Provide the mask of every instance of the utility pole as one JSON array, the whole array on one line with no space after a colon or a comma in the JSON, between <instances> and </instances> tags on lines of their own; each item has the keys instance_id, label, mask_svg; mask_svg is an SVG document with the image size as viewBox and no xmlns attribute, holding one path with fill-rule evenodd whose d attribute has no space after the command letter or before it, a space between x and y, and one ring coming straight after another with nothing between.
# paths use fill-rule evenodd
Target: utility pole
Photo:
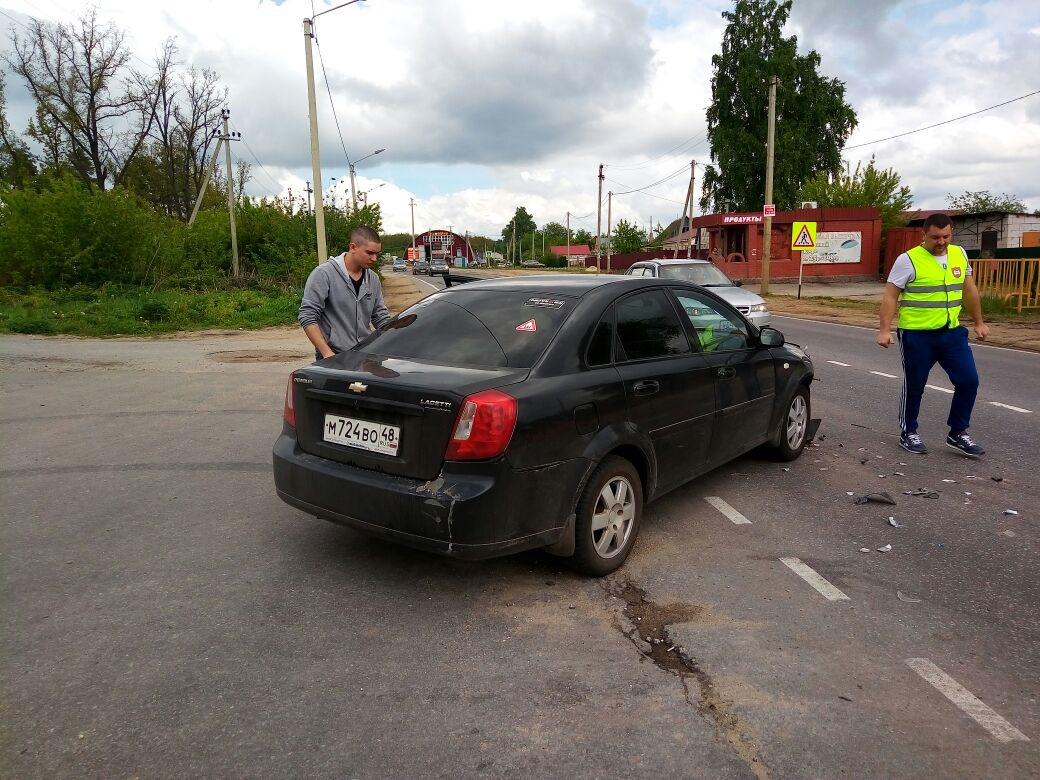
<instances>
[{"instance_id":1,"label":"utility pole","mask_svg":"<svg viewBox=\"0 0 1040 780\"><path fill-rule=\"evenodd\" d=\"M694 231L692 226L693 202L695 195L695 174L696 160L691 160L691 174L689 188L690 193L689 204L690 227L689 230L690 233L687 252L687 259L691 259L692 253Z\"/></svg>"},{"instance_id":2,"label":"utility pole","mask_svg":"<svg viewBox=\"0 0 1040 780\"><path fill-rule=\"evenodd\" d=\"M680 217L678 231L673 249L673 259L678 257L679 246L678 235L681 235L687 222L687 213L692 214L693 180L691 172L691 177L683 207L683 211ZM691 163L695 166L695 160Z\"/></svg>"},{"instance_id":3,"label":"utility pole","mask_svg":"<svg viewBox=\"0 0 1040 780\"><path fill-rule=\"evenodd\" d=\"M308 215L312 213L311 197L313 190L309 181L304 184L306 184L305 191L307 194L307 211Z\"/></svg>"},{"instance_id":4,"label":"utility pole","mask_svg":"<svg viewBox=\"0 0 1040 780\"><path fill-rule=\"evenodd\" d=\"M228 195L228 204L232 246L232 273L234 278L239 278L240 273L235 216L235 205L234 176L230 146L231 137L229 132L228 121L230 114L229 109L222 109L223 135L227 173Z\"/></svg>"},{"instance_id":5,"label":"utility pole","mask_svg":"<svg viewBox=\"0 0 1040 780\"><path fill-rule=\"evenodd\" d=\"M775 114L776 92L778 77L774 74L769 80L769 96L767 142L767 161L765 191L765 204L771 204L773 195L774 145L775 133ZM764 219L764 243L762 255L761 281L759 294L764 297L769 294L769 281L771 250L772 216L766 215Z\"/></svg>"},{"instance_id":6,"label":"utility pole","mask_svg":"<svg viewBox=\"0 0 1040 780\"><path fill-rule=\"evenodd\" d=\"M601 271L601 242L600 238L601 230L602 202L602 189L604 177L603 170L605 165L599 164L598 183L597 208L597 230L595 250L596 254L597 271Z\"/></svg>"},{"instance_id":7,"label":"utility pole","mask_svg":"<svg viewBox=\"0 0 1040 780\"><path fill-rule=\"evenodd\" d=\"M654 224L652 215L651 214L647 235L647 244L652 243L653 238L653 234Z\"/></svg>"},{"instance_id":8,"label":"utility pole","mask_svg":"<svg viewBox=\"0 0 1040 780\"><path fill-rule=\"evenodd\" d=\"M409 204L411 212L411 218L412 248L416 247L415 246L415 242L416 238L414 220L414 213L415 203L414 198L410 198Z\"/></svg>"},{"instance_id":9,"label":"utility pole","mask_svg":"<svg viewBox=\"0 0 1040 780\"><path fill-rule=\"evenodd\" d=\"M315 197L314 210L316 226L317 244L317 260L319 264L328 258L327 252L324 213L321 189L322 176L321 172L316 107L315 88L311 42L313 37L312 20L308 18L303 21L303 27L306 58L307 82L309 107L312 174L312 180L315 184Z\"/></svg>"},{"instance_id":10,"label":"utility pole","mask_svg":"<svg viewBox=\"0 0 1040 780\"><path fill-rule=\"evenodd\" d=\"M567 256L566 261L569 268L570 265L570 248L571 240L570 219L570 215L568 210L566 216L567 238Z\"/></svg>"},{"instance_id":11,"label":"utility pole","mask_svg":"<svg viewBox=\"0 0 1040 780\"><path fill-rule=\"evenodd\" d=\"M607 242L606 265L606 269L608 273L611 271L611 258L612 238L611 234L612 226L611 214L612 202L612 192L608 192L608 205L607 228Z\"/></svg>"},{"instance_id":12,"label":"utility pole","mask_svg":"<svg viewBox=\"0 0 1040 780\"><path fill-rule=\"evenodd\" d=\"M221 149L221 145L225 142L219 136L207 169L206 175L200 188L194 208L188 223L189 227L193 224L201 205L209 181L213 174L217 158Z\"/></svg>"}]
</instances>

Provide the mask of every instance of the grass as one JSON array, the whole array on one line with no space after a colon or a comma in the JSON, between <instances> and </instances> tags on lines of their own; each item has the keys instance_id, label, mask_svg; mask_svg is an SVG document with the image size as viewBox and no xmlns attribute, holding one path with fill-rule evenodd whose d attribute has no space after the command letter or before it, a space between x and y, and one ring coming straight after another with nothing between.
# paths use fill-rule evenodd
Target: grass
<instances>
[{"instance_id":1,"label":"grass","mask_svg":"<svg viewBox=\"0 0 1040 780\"><path fill-rule=\"evenodd\" d=\"M234 288L201 292L178 290L151 291L134 288L103 288L98 290L78 287L56 291L31 290L24 292L0 290L0 332L35 334L61 334L99 337L125 335L150 335L186 330L218 329L253 329L295 323L302 291L271 289L242 289Z\"/></svg>"}]
</instances>

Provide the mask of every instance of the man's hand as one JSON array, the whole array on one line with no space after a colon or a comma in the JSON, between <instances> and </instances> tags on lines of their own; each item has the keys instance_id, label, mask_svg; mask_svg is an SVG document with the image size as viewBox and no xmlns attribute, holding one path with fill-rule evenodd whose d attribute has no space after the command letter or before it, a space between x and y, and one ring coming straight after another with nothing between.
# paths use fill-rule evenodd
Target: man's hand
<instances>
[{"instance_id":1,"label":"man's hand","mask_svg":"<svg viewBox=\"0 0 1040 780\"><path fill-rule=\"evenodd\" d=\"M878 345L887 349L893 344L893 337L891 331L880 331L876 340Z\"/></svg>"},{"instance_id":2,"label":"man's hand","mask_svg":"<svg viewBox=\"0 0 1040 780\"><path fill-rule=\"evenodd\" d=\"M989 326L983 322L980 322L973 325L977 341L985 341L989 333Z\"/></svg>"}]
</instances>

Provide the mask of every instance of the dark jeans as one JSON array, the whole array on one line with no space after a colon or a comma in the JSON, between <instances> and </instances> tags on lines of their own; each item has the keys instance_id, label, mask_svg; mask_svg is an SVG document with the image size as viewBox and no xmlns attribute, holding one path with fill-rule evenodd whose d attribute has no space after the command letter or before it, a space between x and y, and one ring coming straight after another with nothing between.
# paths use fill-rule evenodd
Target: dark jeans
<instances>
[{"instance_id":1,"label":"dark jeans","mask_svg":"<svg viewBox=\"0 0 1040 780\"><path fill-rule=\"evenodd\" d=\"M938 330L898 330L898 334L904 374L900 414L900 422L903 433L917 433L920 405L930 370L937 363L944 369L954 387L948 422L951 432L958 433L967 430L978 389L979 379L972 352L968 342L968 331L964 326Z\"/></svg>"}]
</instances>

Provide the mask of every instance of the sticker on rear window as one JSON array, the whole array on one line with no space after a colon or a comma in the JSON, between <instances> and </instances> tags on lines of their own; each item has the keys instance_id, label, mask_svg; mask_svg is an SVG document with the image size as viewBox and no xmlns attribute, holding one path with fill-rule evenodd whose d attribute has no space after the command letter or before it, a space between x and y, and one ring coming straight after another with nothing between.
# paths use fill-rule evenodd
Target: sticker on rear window
<instances>
[{"instance_id":1,"label":"sticker on rear window","mask_svg":"<svg viewBox=\"0 0 1040 780\"><path fill-rule=\"evenodd\" d=\"M563 306L567 302L563 300L547 298L530 298L525 302L524 306L532 306L557 309Z\"/></svg>"},{"instance_id":2,"label":"sticker on rear window","mask_svg":"<svg viewBox=\"0 0 1040 780\"><path fill-rule=\"evenodd\" d=\"M531 319L517 326L514 330L522 332L537 332L537 327L536 323L534 319Z\"/></svg>"}]
</instances>

